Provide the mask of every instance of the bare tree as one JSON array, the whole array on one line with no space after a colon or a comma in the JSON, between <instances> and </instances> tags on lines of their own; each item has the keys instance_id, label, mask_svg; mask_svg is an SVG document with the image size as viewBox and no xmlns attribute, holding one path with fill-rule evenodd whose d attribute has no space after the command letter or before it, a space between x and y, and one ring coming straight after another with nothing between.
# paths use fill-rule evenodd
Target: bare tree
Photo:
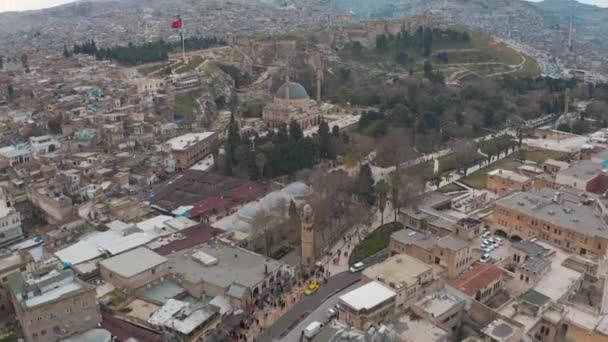
<instances>
[{"instance_id":1,"label":"bare tree","mask_svg":"<svg viewBox=\"0 0 608 342\"><path fill-rule=\"evenodd\" d=\"M393 205L394 213L394 221L398 222L398 213L401 208L407 207L415 203L416 198L424 192L424 181L420 178L415 176L405 175L398 172L393 172L391 175L391 201Z\"/></svg>"},{"instance_id":2,"label":"bare tree","mask_svg":"<svg viewBox=\"0 0 608 342\"><path fill-rule=\"evenodd\" d=\"M252 219L252 235L257 237L262 236L264 240L264 247L265 255L268 256L270 255L270 250L272 242L271 233L270 231L274 220L274 216L272 212L262 207L256 213Z\"/></svg>"},{"instance_id":3,"label":"bare tree","mask_svg":"<svg viewBox=\"0 0 608 342\"><path fill-rule=\"evenodd\" d=\"M412 147L410 143L411 141L407 132L404 128L395 128L390 130L388 134L379 141L376 148L376 160L380 166L390 166L394 165L398 166L402 163L411 160L415 158L417 154Z\"/></svg>"},{"instance_id":4,"label":"bare tree","mask_svg":"<svg viewBox=\"0 0 608 342\"><path fill-rule=\"evenodd\" d=\"M476 161L478 157L477 148L477 144L472 140L463 140L455 141L453 149L457 168L463 171L464 175L466 176L468 168Z\"/></svg>"},{"instance_id":5,"label":"bare tree","mask_svg":"<svg viewBox=\"0 0 608 342\"><path fill-rule=\"evenodd\" d=\"M346 156L346 161L347 165L352 166L356 164L361 165L362 161L368 154L374 150L374 146L375 144L372 138L360 135L357 135L352 138L350 143L348 147L349 152Z\"/></svg>"}]
</instances>

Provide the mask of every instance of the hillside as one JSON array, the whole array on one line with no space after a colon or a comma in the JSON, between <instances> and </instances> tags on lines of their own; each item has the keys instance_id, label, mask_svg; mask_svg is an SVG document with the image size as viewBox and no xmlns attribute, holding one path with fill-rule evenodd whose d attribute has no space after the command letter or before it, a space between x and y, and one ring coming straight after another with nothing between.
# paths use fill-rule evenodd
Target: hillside
<instances>
[{"instance_id":1,"label":"hillside","mask_svg":"<svg viewBox=\"0 0 608 342\"><path fill-rule=\"evenodd\" d=\"M544 1L533 4L542 10L545 15L552 20L556 20L561 23L560 29L566 30L571 19L576 32L574 36L592 36L595 43L604 45L608 44L605 38L608 33L608 9L586 4L580 3L574 0L544 0Z\"/></svg>"},{"instance_id":2,"label":"hillside","mask_svg":"<svg viewBox=\"0 0 608 342\"><path fill-rule=\"evenodd\" d=\"M179 39L178 34L170 29L170 22L183 13L186 35L227 36L256 34L271 35L297 30L325 27L330 23L329 18L334 15L331 23L335 25L345 18L351 17L351 24L371 20L380 20L422 15L440 18L496 37L511 38L561 58L567 51L565 30L570 12L574 14L574 23L577 29L576 42L579 53L585 53L583 63L605 56L608 51L608 41L604 38L608 32L607 10L601 10L569 0L547 0L538 4L522 0L368 0L364 1L342 0L261 0L252 1L238 0L229 1L209 0L194 1L187 0L84 0L79 2L45 10L16 13L0 13L0 50L10 53L43 51L61 52L64 44L80 43L88 39L94 39L101 46L143 42L160 39L174 41Z\"/></svg>"}]
</instances>

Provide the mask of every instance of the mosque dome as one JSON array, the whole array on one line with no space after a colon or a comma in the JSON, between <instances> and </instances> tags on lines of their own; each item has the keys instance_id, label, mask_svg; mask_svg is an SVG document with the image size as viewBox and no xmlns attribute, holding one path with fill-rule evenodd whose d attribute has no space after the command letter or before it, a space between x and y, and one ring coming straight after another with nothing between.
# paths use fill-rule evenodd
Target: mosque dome
<instances>
[{"instance_id":1,"label":"mosque dome","mask_svg":"<svg viewBox=\"0 0 608 342\"><path fill-rule=\"evenodd\" d=\"M301 84L294 82L285 82L277 91L275 97L281 99L287 99L287 89L289 89L289 99L308 99L309 97L305 88Z\"/></svg>"}]
</instances>

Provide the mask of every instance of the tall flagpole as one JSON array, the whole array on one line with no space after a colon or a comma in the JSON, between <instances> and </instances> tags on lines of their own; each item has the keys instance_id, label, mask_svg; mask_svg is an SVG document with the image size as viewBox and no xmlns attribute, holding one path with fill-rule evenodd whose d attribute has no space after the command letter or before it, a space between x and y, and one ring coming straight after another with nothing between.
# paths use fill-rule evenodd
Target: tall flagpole
<instances>
[{"instance_id":1,"label":"tall flagpole","mask_svg":"<svg viewBox=\"0 0 608 342\"><path fill-rule=\"evenodd\" d=\"M182 55L184 63L186 63L185 52L184 34L184 23L183 14L181 17L181 30L182 48Z\"/></svg>"},{"instance_id":2,"label":"tall flagpole","mask_svg":"<svg viewBox=\"0 0 608 342\"><path fill-rule=\"evenodd\" d=\"M181 32L182 40L182 57L184 61L185 64L186 62L186 46L184 42L184 28L185 30L184 21L184 3L182 0L181 4L182 12L180 19L182 20L182 26L180 32Z\"/></svg>"}]
</instances>

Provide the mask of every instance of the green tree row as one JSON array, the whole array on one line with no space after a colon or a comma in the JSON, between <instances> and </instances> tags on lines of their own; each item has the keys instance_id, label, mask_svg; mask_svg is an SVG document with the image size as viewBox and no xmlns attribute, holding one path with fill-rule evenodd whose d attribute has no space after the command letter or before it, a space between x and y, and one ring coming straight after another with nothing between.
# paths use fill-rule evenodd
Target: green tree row
<instances>
[{"instance_id":1,"label":"green tree row","mask_svg":"<svg viewBox=\"0 0 608 342\"><path fill-rule=\"evenodd\" d=\"M332 159L336 157L336 153L333 147L337 139L341 139L337 125L331 130L326 122L321 123L317 134L312 137L305 137L301 127L295 120L288 125L284 124L280 125L276 131L270 130L266 136L248 135L242 136L237 123L232 116L228 129L228 135L226 145L225 173L233 174L236 167L246 168L251 179L271 178L287 174L292 174L300 170L312 168L319 159Z\"/></svg>"},{"instance_id":2,"label":"green tree row","mask_svg":"<svg viewBox=\"0 0 608 342\"><path fill-rule=\"evenodd\" d=\"M137 65L147 63L160 62L168 60L168 54L171 52L181 51L182 46L181 41L177 42L166 42L163 40L136 45L131 43L126 46L117 46L105 48L99 48L94 40L90 40L80 44L74 44L71 52L66 45L63 53L65 57L69 57L73 54L85 54L94 56L99 60L110 59L126 65ZM189 37L184 40L184 47L186 51L190 51L225 45L225 41L215 37Z\"/></svg>"}]
</instances>

